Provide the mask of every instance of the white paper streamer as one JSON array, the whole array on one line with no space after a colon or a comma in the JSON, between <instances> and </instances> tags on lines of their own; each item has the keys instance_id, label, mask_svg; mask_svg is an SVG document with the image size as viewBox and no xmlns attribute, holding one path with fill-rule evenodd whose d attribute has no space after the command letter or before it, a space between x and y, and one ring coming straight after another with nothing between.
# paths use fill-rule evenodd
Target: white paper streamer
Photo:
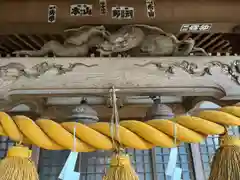
<instances>
[{"instance_id":1,"label":"white paper streamer","mask_svg":"<svg viewBox=\"0 0 240 180\"><path fill-rule=\"evenodd\" d=\"M76 152L76 126L74 126L74 131L73 135L74 135L73 147L73 151L71 151L68 157L60 174L58 178L62 180L79 180L80 177L80 173L74 171L76 164L78 156L78 152Z\"/></svg>"},{"instance_id":2,"label":"white paper streamer","mask_svg":"<svg viewBox=\"0 0 240 180\"><path fill-rule=\"evenodd\" d=\"M174 170L173 174L171 178L171 180L181 180L182 170L181 168L176 167Z\"/></svg>"},{"instance_id":3,"label":"white paper streamer","mask_svg":"<svg viewBox=\"0 0 240 180\"><path fill-rule=\"evenodd\" d=\"M178 152L178 148L176 147L175 148L171 148L169 159L166 171L165 173L166 175L171 177L171 180L180 180L181 178L182 169L177 167L176 168L177 162ZM175 121L174 128L174 140L175 146L177 143L177 126Z\"/></svg>"},{"instance_id":4,"label":"white paper streamer","mask_svg":"<svg viewBox=\"0 0 240 180\"><path fill-rule=\"evenodd\" d=\"M74 172L74 170L75 168L78 155L78 152L75 152L71 151L68 157L66 162L65 163L63 168L58 178L62 180L79 180L80 176L80 173L78 172Z\"/></svg>"},{"instance_id":5,"label":"white paper streamer","mask_svg":"<svg viewBox=\"0 0 240 180\"><path fill-rule=\"evenodd\" d=\"M174 170L176 167L178 153L178 149L176 146L175 148L171 148L169 159L167 167L165 174L168 176L172 176L174 172Z\"/></svg>"}]
</instances>

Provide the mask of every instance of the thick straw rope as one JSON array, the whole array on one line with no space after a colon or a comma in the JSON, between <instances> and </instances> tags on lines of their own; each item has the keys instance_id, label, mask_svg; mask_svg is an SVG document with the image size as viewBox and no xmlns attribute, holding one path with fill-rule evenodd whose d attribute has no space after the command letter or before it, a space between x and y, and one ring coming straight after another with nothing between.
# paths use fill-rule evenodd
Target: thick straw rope
<instances>
[{"instance_id":1,"label":"thick straw rope","mask_svg":"<svg viewBox=\"0 0 240 180\"><path fill-rule=\"evenodd\" d=\"M177 123L177 133L176 137L178 141L193 143L200 143L207 135L218 134L222 134L224 131L224 125L240 125L240 107L234 106L222 108L217 111L205 111L198 115L202 118L189 116L180 116L176 117L172 120L151 120L146 122L134 121L136 120L121 121L118 129L120 138L114 137L118 142L121 138L121 144L126 147L138 149L149 149L155 146L166 147L174 147L174 124ZM97 150L95 149L109 150L113 148L113 142L111 139L111 131L110 123L104 122L93 123L88 126L80 123L72 122L65 122L60 124L48 119L37 119L35 122L26 116L19 116L11 117L7 114L3 112L0 112L0 135L9 137L15 141L21 141L23 135L24 139L23 142L33 144L45 149L55 150L68 149L72 149L74 139L73 132L74 127L76 127L76 152L89 152Z\"/></svg>"}]
</instances>

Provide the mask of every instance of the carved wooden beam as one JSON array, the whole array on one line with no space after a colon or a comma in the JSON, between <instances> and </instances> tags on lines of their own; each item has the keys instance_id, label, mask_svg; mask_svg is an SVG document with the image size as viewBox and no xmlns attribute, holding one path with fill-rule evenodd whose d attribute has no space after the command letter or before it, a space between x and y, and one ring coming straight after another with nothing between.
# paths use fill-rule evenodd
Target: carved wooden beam
<instances>
[{"instance_id":1,"label":"carved wooden beam","mask_svg":"<svg viewBox=\"0 0 240 180\"><path fill-rule=\"evenodd\" d=\"M50 3L47 1L39 1L35 0L33 1L5 1L1 2L0 11L0 19L1 31L5 33L13 33L28 31L33 33L38 31L47 32L47 33L60 30L61 31L69 26L79 26L85 24L129 24L134 23L162 25L168 23L174 23L178 26L175 30L179 30L182 23L201 23L205 22L210 23L230 23L228 27L229 29L231 23L231 28L240 22L240 17L238 16L240 7L240 2L236 1L218 1L214 0L204 1L194 1L184 0L179 2L174 0L170 2L166 0L157 2L155 6L156 16L154 19L148 19L146 12L146 5L143 0L140 2L135 0L131 1L124 0L120 1L114 0L108 2L108 15L100 17L100 10L98 2L86 0L81 1L81 3L93 4L92 16L86 17L74 17L70 16L70 8L71 2L58 0L51 1L52 4L57 6L57 14L56 23L50 24L48 22L48 7ZM135 7L135 17L131 20L120 20L112 19L111 14L111 7L117 5ZM8 15L10 11L12 15Z\"/></svg>"},{"instance_id":2,"label":"carved wooden beam","mask_svg":"<svg viewBox=\"0 0 240 180\"><path fill-rule=\"evenodd\" d=\"M239 56L217 57L189 57L133 58L2 58L0 65L0 98L20 98L59 96L76 96L81 95L96 96L94 95L104 96L109 93L109 88L114 85L117 88L119 88L119 94L146 95L146 96L155 95L178 96L207 96L214 97L218 99L225 97L240 96L239 67Z\"/></svg>"}]
</instances>

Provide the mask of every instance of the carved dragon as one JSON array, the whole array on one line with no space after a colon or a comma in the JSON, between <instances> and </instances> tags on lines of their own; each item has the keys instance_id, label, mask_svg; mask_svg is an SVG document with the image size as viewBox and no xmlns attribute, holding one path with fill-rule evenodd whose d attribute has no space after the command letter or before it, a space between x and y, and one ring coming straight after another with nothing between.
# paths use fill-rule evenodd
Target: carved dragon
<instances>
[{"instance_id":1,"label":"carved dragon","mask_svg":"<svg viewBox=\"0 0 240 180\"><path fill-rule=\"evenodd\" d=\"M88 53L90 48L102 43L105 37L106 39L109 35L108 33L103 26L98 26L94 27L90 26L83 26L83 27L76 29L69 29L64 31L66 32L70 32L71 36L66 39L63 44L62 44L57 41L52 40L44 44L42 48L40 50L34 51L30 50L30 51L26 50L16 51L13 53L21 55L22 54L32 56L43 56L49 54L47 53L52 53L56 56L65 57L69 57L86 56Z\"/></svg>"},{"instance_id":2,"label":"carved dragon","mask_svg":"<svg viewBox=\"0 0 240 180\"><path fill-rule=\"evenodd\" d=\"M104 38L108 39L110 35L110 33L106 30L104 26L100 25L102 26L91 27L93 26L83 26L79 28L74 28L65 30L64 32L71 33L71 32L73 33L70 37L66 39L64 43L67 44L71 44L79 46L84 44L91 40L93 36L97 36L98 37L99 35L103 37Z\"/></svg>"},{"instance_id":3,"label":"carved dragon","mask_svg":"<svg viewBox=\"0 0 240 180\"><path fill-rule=\"evenodd\" d=\"M190 38L186 40L179 41L174 35L161 35L154 34L146 36L141 46L141 52L145 53L151 56L186 56L190 54L191 53L199 52L203 55L208 55L204 49L195 47L194 48L195 42L194 40Z\"/></svg>"},{"instance_id":4,"label":"carved dragon","mask_svg":"<svg viewBox=\"0 0 240 180\"><path fill-rule=\"evenodd\" d=\"M186 40L180 41L172 34L168 34L161 29L157 27L139 24L131 25L124 26L119 30L115 33L111 34L108 42L103 42L105 43L100 45L98 51L102 54L108 55L114 53L119 52L123 52L134 48L140 46L140 50L145 53L151 56L157 56L155 55L162 56L186 56L191 53L200 52L204 55L208 55L207 54L204 49L195 47L195 41L190 38ZM155 34L146 35L142 29L143 28L147 29L148 34L150 29L150 31L155 31Z\"/></svg>"},{"instance_id":5,"label":"carved dragon","mask_svg":"<svg viewBox=\"0 0 240 180\"><path fill-rule=\"evenodd\" d=\"M168 34L161 29L157 27L140 24L135 24L133 25L128 25L124 26L117 31L112 33L108 32L104 26L85 26L78 28L65 30L65 32L69 34L69 37L65 40L63 44L56 41L50 41L43 45L42 49L35 51L29 51L23 50L14 52L14 54L23 54L31 56L43 56L51 52L56 56L66 57L87 56L89 51L92 47L96 47L101 56L107 55L111 55L114 53L122 53L139 48L140 52L141 53L152 56L186 56L191 53L200 52L204 55L208 54L203 50L205 49L195 47L195 40L191 39L180 41L172 34Z\"/></svg>"}]
</instances>

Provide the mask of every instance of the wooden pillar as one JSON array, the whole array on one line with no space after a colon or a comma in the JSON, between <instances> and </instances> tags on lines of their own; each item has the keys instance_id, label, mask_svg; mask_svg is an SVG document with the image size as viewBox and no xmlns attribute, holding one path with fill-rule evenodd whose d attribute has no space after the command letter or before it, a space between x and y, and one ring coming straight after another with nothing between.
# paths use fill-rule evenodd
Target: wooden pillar
<instances>
[{"instance_id":1,"label":"wooden pillar","mask_svg":"<svg viewBox=\"0 0 240 180\"><path fill-rule=\"evenodd\" d=\"M150 152L151 153L151 157L152 169L152 178L153 180L157 180L157 174L156 159L156 151L154 147Z\"/></svg>"},{"instance_id":2,"label":"wooden pillar","mask_svg":"<svg viewBox=\"0 0 240 180\"><path fill-rule=\"evenodd\" d=\"M78 179L82 179L81 176L81 168L82 160L81 162L82 158L82 153L80 153L78 154L79 162L78 167L78 171L80 174L80 178Z\"/></svg>"},{"instance_id":3,"label":"wooden pillar","mask_svg":"<svg viewBox=\"0 0 240 180\"><path fill-rule=\"evenodd\" d=\"M204 170L203 169L203 165L201 157L200 148L199 144L192 144L190 145L191 149L191 153L193 161L193 166L195 173L196 180L205 180Z\"/></svg>"}]
</instances>

